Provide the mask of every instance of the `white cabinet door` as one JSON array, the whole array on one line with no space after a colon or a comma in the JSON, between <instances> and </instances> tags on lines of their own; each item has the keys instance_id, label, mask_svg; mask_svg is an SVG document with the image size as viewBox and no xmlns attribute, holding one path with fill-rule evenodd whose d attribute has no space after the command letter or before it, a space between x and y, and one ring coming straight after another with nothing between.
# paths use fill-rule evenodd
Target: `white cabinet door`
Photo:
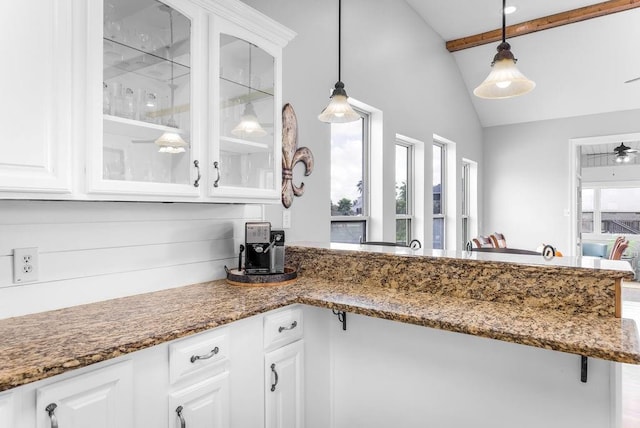
<instances>
[{"instance_id":1,"label":"white cabinet door","mask_svg":"<svg viewBox=\"0 0 640 428\"><path fill-rule=\"evenodd\" d=\"M281 127L281 46L224 19L213 15L210 21L211 35L210 39L211 73L211 87L220 99L212 104L211 115L213 144L210 148L208 171L213 181L208 184L209 196L218 199L235 199L276 202L280 201L282 160Z\"/></svg>"},{"instance_id":2,"label":"white cabinet door","mask_svg":"<svg viewBox=\"0 0 640 428\"><path fill-rule=\"evenodd\" d=\"M304 424L303 379L304 341L301 340L265 354L265 428L302 428Z\"/></svg>"},{"instance_id":3,"label":"white cabinet door","mask_svg":"<svg viewBox=\"0 0 640 428\"><path fill-rule=\"evenodd\" d=\"M129 360L54 383L37 389L36 396L36 412L37 428L50 428L58 426L65 428L133 428L133 375L132 364Z\"/></svg>"},{"instance_id":4,"label":"white cabinet door","mask_svg":"<svg viewBox=\"0 0 640 428\"><path fill-rule=\"evenodd\" d=\"M172 393L169 398L169 428L229 428L229 372L224 372L220 374Z\"/></svg>"},{"instance_id":5,"label":"white cabinet door","mask_svg":"<svg viewBox=\"0 0 640 428\"><path fill-rule=\"evenodd\" d=\"M15 421L14 400L14 393L5 393L0 395L0 427L16 427Z\"/></svg>"},{"instance_id":6,"label":"white cabinet door","mask_svg":"<svg viewBox=\"0 0 640 428\"><path fill-rule=\"evenodd\" d=\"M3 64L0 81L0 92L4 101L0 105L0 114L3 136L0 140L0 192L21 192L15 197L34 197L33 192L52 193L71 193L71 181L72 104L74 92L72 81L72 0L38 0L23 2L9 2L3 5L3 10L0 16L0 39L5 41L0 49Z\"/></svg>"},{"instance_id":7,"label":"white cabinet door","mask_svg":"<svg viewBox=\"0 0 640 428\"><path fill-rule=\"evenodd\" d=\"M122 195L118 199L178 200L183 197L194 199L199 197L201 180L200 167L200 147L205 137L203 123L206 116L206 30L207 20L203 9L188 0L140 0L130 1L92 0L88 7L90 33L88 54L87 121L88 125L87 170L88 192L93 195Z\"/></svg>"}]
</instances>

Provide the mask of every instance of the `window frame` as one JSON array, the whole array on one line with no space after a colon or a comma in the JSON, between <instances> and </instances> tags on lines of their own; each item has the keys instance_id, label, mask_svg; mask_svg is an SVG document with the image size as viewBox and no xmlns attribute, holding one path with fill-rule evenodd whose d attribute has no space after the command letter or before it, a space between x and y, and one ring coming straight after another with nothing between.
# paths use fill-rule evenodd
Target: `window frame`
<instances>
[{"instance_id":1,"label":"window frame","mask_svg":"<svg viewBox=\"0 0 640 428\"><path fill-rule=\"evenodd\" d=\"M338 216L330 215L330 227L335 223L343 223L356 222L364 224L364 236L360 236L360 241L366 241L369 233L370 213L370 172L371 132L371 113L363 109L357 107L352 104L352 108L361 116L362 122L362 173L363 177L362 206L362 215ZM330 232L330 242L337 242L332 240ZM332 181L333 176L329 177Z\"/></svg>"},{"instance_id":2,"label":"window frame","mask_svg":"<svg viewBox=\"0 0 640 428\"><path fill-rule=\"evenodd\" d=\"M472 215L471 211L471 163L467 161L463 160L462 164L461 173L461 235L462 240L461 244L461 248L465 248L466 244L471 238L471 219Z\"/></svg>"},{"instance_id":3,"label":"window frame","mask_svg":"<svg viewBox=\"0 0 640 428\"><path fill-rule=\"evenodd\" d=\"M442 219L442 251L447 248L446 241L447 243L447 212L446 208L447 202L447 195L446 197L447 189L446 181L447 173L447 144L436 139L434 139L432 143L432 154L433 152L433 147L437 146L440 147L440 183L441 187L440 196L440 213L436 214L432 212L432 230L436 219ZM433 188L434 184L432 179L431 187L432 201L433 203ZM434 242L434 238L432 235L432 248L435 249ZM432 168L435 161L435 157L432 161Z\"/></svg>"},{"instance_id":4,"label":"window frame","mask_svg":"<svg viewBox=\"0 0 640 428\"><path fill-rule=\"evenodd\" d=\"M406 243L408 246L414 237L415 213L415 155L416 149L415 144L397 135L395 142L396 149L398 145L407 149L407 163L406 168L407 172L406 209L406 214L401 214L395 213L396 237L396 242L399 243L397 240L397 220L408 220L407 225Z\"/></svg>"}]
</instances>

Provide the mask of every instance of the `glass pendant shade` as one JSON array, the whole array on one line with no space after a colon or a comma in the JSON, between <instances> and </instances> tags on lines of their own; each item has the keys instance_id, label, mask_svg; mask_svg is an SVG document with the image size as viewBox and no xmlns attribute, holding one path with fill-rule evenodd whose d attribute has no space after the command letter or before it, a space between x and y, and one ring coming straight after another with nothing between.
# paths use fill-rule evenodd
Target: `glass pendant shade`
<instances>
[{"instance_id":1,"label":"glass pendant shade","mask_svg":"<svg viewBox=\"0 0 640 428\"><path fill-rule=\"evenodd\" d=\"M474 89L474 95L487 99L500 99L509 98L525 94L529 92L535 88L535 82L530 80L520 72L516 66L515 59L510 59L506 58L495 62L489 75L478 87Z\"/></svg>"},{"instance_id":2,"label":"glass pendant shade","mask_svg":"<svg viewBox=\"0 0 640 428\"><path fill-rule=\"evenodd\" d=\"M344 88L344 84L340 81L336 83L335 88L330 99L330 103L322 112L318 117L319 121L330 123L341 123L352 122L360 119L360 115L354 111L348 101L348 97Z\"/></svg>"},{"instance_id":3,"label":"glass pendant shade","mask_svg":"<svg viewBox=\"0 0 640 428\"><path fill-rule=\"evenodd\" d=\"M238 124L231 132L234 135L242 138L257 137L262 137L268 134L262 127L259 122L253 106L251 103L246 103L244 111Z\"/></svg>"},{"instance_id":4,"label":"glass pendant shade","mask_svg":"<svg viewBox=\"0 0 640 428\"><path fill-rule=\"evenodd\" d=\"M159 152L164 153L169 153L173 154L185 152L188 145L177 132L164 132L156 141L155 139L155 144L159 146Z\"/></svg>"}]
</instances>

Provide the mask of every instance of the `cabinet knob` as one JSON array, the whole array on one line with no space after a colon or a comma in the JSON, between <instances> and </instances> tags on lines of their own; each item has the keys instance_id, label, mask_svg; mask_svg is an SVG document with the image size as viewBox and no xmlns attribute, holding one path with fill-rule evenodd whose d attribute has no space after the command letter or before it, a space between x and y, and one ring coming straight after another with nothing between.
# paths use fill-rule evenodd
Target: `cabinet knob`
<instances>
[{"instance_id":1,"label":"cabinet knob","mask_svg":"<svg viewBox=\"0 0 640 428\"><path fill-rule=\"evenodd\" d=\"M219 164L216 160L213 164L213 165L217 172L217 177L213 184L213 186L217 188L219 186L220 176L220 171Z\"/></svg>"},{"instance_id":2,"label":"cabinet knob","mask_svg":"<svg viewBox=\"0 0 640 428\"><path fill-rule=\"evenodd\" d=\"M276 364L274 363L272 363L270 367L272 372L274 375L274 381L271 386L271 391L274 392L278 383L278 374L276 370Z\"/></svg>"},{"instance_id":3,"label":"cabinet knob","mask_svg":"<svg viewBox=\"0 0 640 428\"><path fill-rule=\"evenodd\" d=\"M202 360L211 358L219 352L219 349L216 345L208 354L202 355L192 355L190 359L191 363L195 363L198 360Z\"/></svg>"},{"instance_id":4,"label":"cabinet knob","mask_svg":"<svg viewBox=\"0 0 640 428\"><path fill-rule=\"evenodd\" d=\"M182 428L186 428L186 422L182 414L183 408L183 406L178 406L176 409L177 416L179 417L180 421L180 427Z\"/></svg>"},{"instance_id":5,"label":"cabinet knob","mask_svg":"<svg viewBox=\"0 0 640 428\"><path fill-rule=\"evenodd\" d=\"M195 188L196 187L199 187L199 182L201 178L201 175L199 166L199 162L198 160L194 160L194 166L197 170L197 177L193 184Z\"/></svg>"},{"instance_id":6,"label":"cabinet knob","mask_svg":"<svg viewBox=\"0 0 640 428\"><path fill-rule=\"evenodd\" d=\"M57 408L57 404L53 403L50 403L45 409L47 412L49 416L51 423L51 428L58 428L58 424L57 419L55 413L55 409Z\"/></svg>"}]
</instances>

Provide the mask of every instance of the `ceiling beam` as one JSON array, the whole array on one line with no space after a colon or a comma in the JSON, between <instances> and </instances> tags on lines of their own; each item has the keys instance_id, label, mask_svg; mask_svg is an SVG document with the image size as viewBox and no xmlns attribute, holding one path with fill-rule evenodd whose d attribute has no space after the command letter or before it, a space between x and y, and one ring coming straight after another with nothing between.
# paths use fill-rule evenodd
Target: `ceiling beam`
<instances>
[{"instance_id":1,"label":"ceiling beam","mask_svg":"<svg viewBox=\"0 0 640 428\"><path fill-rule=\"evenodd\" d=\"M640 7L640 0L611 0L600 3L532 20L517 24L511 25L506 27L506 35L507 39L531 33L561 26ZM446 48L451 52L453 52L494 42L498 42L502 40L502 29L497 29L491 31L457 39L446 42Z\"/></svg>"}]
</instances>

